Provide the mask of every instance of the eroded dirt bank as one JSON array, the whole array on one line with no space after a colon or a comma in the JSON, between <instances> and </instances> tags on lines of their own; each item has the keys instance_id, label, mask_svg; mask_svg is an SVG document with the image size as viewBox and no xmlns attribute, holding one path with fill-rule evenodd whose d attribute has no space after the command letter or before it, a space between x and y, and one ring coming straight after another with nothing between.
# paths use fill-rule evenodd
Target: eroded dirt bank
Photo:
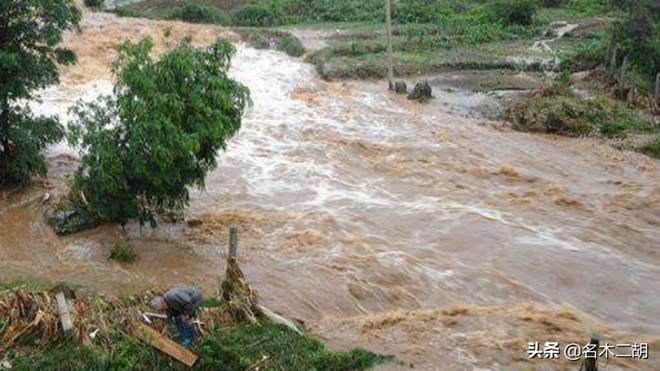
<instances>
[{"instance_id":1,"label":"eroded dirt bank","mask_svg":"<svg viewBox=\"0 0 660 371\"><path fill-rule=\"evenodd\" d=\"M220 155L220 167L210 175L205 192L194 191L184 224L164 224L156 231L108 226L72 237L57 239L40 218L43 196L61 191L65 177L76 167L75 151L63 144L50 149L51 173L42 186L6 194L0 201L0 279L7 280L29 276L68 281L111 293L138 291L146 286L193 282L212 292L222 271L229 224L239 226L241 264L268 306L299 320L336 346L361 345L392 354L425 369L454 369L480 367L522 368L536 366L565 367L564 363L527 363L525 349L527 341L586 341L595 330L615 342L650 341L657 350L660 331L660 172L658 162L642 155L618 151L594 139L577 140L512 132L500 123L455 116L438 104L419 106L384 92L382 84L349 82L328 83L320 80L310 66L276 51L258 51L239 44L232 74L252 89L254 104L226 153ZM175 40L189 34L200 45L222 35L236 40L235 34L216 27L120 18L97 13L86 14L82 34L71 34L66 41L79 55L80 63L64 71L61 85L45 90L34 111L65 115L68 106L79 98L90 99L112 90L108 65L113 58L112 45L124 38L160 37L170 27ZM129 234L141 257L135 265L121 266L105 259L113 243ZM660 369L659 357L651 352L651 361L612 361L617 368Z\"/></svg>"}]
</instances>

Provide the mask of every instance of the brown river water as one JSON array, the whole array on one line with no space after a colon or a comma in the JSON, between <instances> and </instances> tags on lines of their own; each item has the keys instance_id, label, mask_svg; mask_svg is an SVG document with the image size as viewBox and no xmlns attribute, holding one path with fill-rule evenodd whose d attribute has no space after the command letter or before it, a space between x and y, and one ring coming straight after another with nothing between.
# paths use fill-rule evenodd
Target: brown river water
<instances>
[{"instance_id":1,"label":"brown river water","mask_svg":"<svg viewBox=\"0 0 660 371\"><path fill-rule=\"evenodd\" d=\"M71 237L57 238L42 220L44 194L54 197L63 191L66 177L76 168L76 152L64 143L49 149L50 174L29 190L6 190L0 200L0 281L30 277L78 284L110 294L128 293L180 283L201 285L207 293L213 293L223 272L229 225L238 226L240 264L267 306L300 322L335 348L359 346L395 356L419 369L578 369L574 364L553 360L527 361L527 341L586 342L594 332L613 342L651 342L651 360L610 360L610 369L660 369L660 166L657 161L636 153L619 151L596 139L571 139L513 132L503 123L458 115L441 104L418 105L386 92L382 82L324 82L317 77L312 66L278 52L253 49L239 42L231 74L251 88L254 104L246 115L241 131L219 157L219 167L208 176L205 191L193 191L185 223L163 224L155 231L130 224L125 230L109 225ZM238 41L237 35L218 27L119 18L106 14L86 14L82 33L68 35L66 41L79 55L80 64L63 70L62 84L42 91L41 101L30 104L36 112L67 116L67 109L80 98L90 100L112 91L109 68L115 42L151 35L157 39L157 50L164 49L163 30L171 27L174 40L190 34L200 45L222 36ZM141 257L137 263L125 266L106 260L114 242L129 236Z\"/></svg>"}]
</instances>

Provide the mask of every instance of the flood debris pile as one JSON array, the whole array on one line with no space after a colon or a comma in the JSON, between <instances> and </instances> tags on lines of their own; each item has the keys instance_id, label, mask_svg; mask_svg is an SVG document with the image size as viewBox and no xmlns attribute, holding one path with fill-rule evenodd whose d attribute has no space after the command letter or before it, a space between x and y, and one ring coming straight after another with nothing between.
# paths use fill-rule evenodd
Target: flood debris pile
<instances>
[{"instance_id":1,"label":"flood debris pile","mask_svg":"<svg viewBox=\"0 0 660 371\"><path fill-rule=\"evenodd\" d=\"M92 369L148 369L171 370L185 369L184 365L153 348L173 338L173 330L168 320L148 312L148 300L158 293L152 292L126 297L108 297L83 293L60 285L49 290L8 289L0 292L0 358L3 366L18 370L51 369L83 370ZM271 369L321 369L354 370L363 369L390 359L361 349L338 352L328 351L320 341L295 329L281 317L258 305L256 293L246 281L235 259L229 258L227 268L227 275L222 284L221 298L206 299L201 305L196 322L198 338L190 347L197 360L193 368L203 370L212 369L243 370L258 367ZM62 306L58 307L56 296L63 294L67 297L68 312L73 324L73 331L64 331L62 324ZM153 334L164 339L154 343L153 336L144 336Z\"/></svg>"},{"instance_id":2,"label":"flood debris pile","mask_svg":"<svg viewBox=\"0 0 660 371\"><path fill-rule=\"evenodd\" d=\"M23 348L44 349L69 341L79 344L92 346L111 351L121 334L128 335L136 333L141 320L141 313L148 312L147 299L154 294L148 292L143 295L118 298L114 297L91 296L87 297L66 288L70 313L75 331L68 335L61 326L55 294L62 288L47 291L6 290L0 294L0 316L2 323L0 330L0 338L2 342L0 349L0 356L10 349ZM200 321L208 328L215 326L230 326L233 322L225 307L221 306L214 308L201 308ZM172 336L171 331L166 321L152 321L148 324L165 336Z\"/></svg>"},{"instance_id":3,"label":"flood debris pile","mask_svg":"<svg viewBox=\"0 0 660 371\"><path fill-rule=\"evenodd\" d=\"M232 319L237 322L246 321L252 323L256 323L258 314L260 313L257 302L258 302L257 294L246 281L242 272L235 258L229 258L227 262L226 272L226 276L221 285L222 297L226 303L226 307Z\"/></svg>"}]
</instances>

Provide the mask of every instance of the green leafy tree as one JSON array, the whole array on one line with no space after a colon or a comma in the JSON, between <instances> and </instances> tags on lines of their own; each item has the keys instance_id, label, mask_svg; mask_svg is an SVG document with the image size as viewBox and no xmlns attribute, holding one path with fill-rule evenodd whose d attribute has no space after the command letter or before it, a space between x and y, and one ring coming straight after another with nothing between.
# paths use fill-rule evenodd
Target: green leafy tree
<instances>
[{"instance_id":1,"label":"green leafy tree","mask_svg":"<svg viewBox=\"0 0 660 371\"><path fill-rule=\"evenodd\" d=\"M627 10L627 16L613 25L612 34L619 50L619 55L623 61L626 57L630 63L643 74L654 80L656 75L660 69L660 1L654 0L640 0L636 1L623 2L622 7Z\"/></svg>"},{"instance_id":2,"label":"green leafy tree","mask_svg":"<svg viewBox=\"0 0 660 371\"><path fill-rule=\"evenodd\" d=\"M59 46L63 31L76 28L81 18L81 13L70 0L2 0L0 7L0 185L16 183L26 184L32 175L44 175L46 171L43 149L48 145L62 139L64 131L56 118L34 117L29 108L19 105L18 101L32 98L35 90L58 82L58 64L70 64L75 62L75 55L69 49Z\"/></svg>"},{"instance_id":3,"label":"green leafy tree","mask_svg":"<svg viewBox=\"0 0 660 371\"><path fill-rule=\"evenodd\" d=\"M203 187L207 172L216 167L217 150L226 149L227 140L239 130L244 110L249 102L249 92L246 87L228 77L227 72L236 49L227 40L219 40L207 48L193 48L188 38L156 60L150 55L153 44L149 38L136 43L123 43L118 48L119 56L113 67L117 80L113 95L100 102L76 107L77 119L70 126L70 142L80 146L82 164L75 177L73 194L82 194L85 201L101 219L125 224L131 218L155 226L157 214L179 212L189 201L189 186Z\"/></svg>"}]
</instances>

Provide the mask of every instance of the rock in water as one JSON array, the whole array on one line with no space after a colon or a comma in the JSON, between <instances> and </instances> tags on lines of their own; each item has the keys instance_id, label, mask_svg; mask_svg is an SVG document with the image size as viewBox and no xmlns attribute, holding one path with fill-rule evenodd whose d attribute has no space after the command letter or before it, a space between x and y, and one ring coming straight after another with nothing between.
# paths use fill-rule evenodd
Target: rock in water
<instances>
[{"instance_id":1,"label":"rock in water","mask_svg":"<svg viewBox=\"0 0 660 371\"><path fill-rule=\"evenodd\" d=\"M412 91L408 96L408 99L412 100L416 100L420 102L426 102L433 98L432 93L432 89L427 80L422 82L418 82L414 87Z\"/></svg>"},{"instance_id":2,"label":"rock in water","mask_svg":"<svg viewBox=\"0 0 660 371\"><path fill-rule=\"evenodd\" d=\"M406 81L396 81L395 84L394 89L397 94L407 94L407 86L405 82Z\"/></svg>"}]
</instances>

